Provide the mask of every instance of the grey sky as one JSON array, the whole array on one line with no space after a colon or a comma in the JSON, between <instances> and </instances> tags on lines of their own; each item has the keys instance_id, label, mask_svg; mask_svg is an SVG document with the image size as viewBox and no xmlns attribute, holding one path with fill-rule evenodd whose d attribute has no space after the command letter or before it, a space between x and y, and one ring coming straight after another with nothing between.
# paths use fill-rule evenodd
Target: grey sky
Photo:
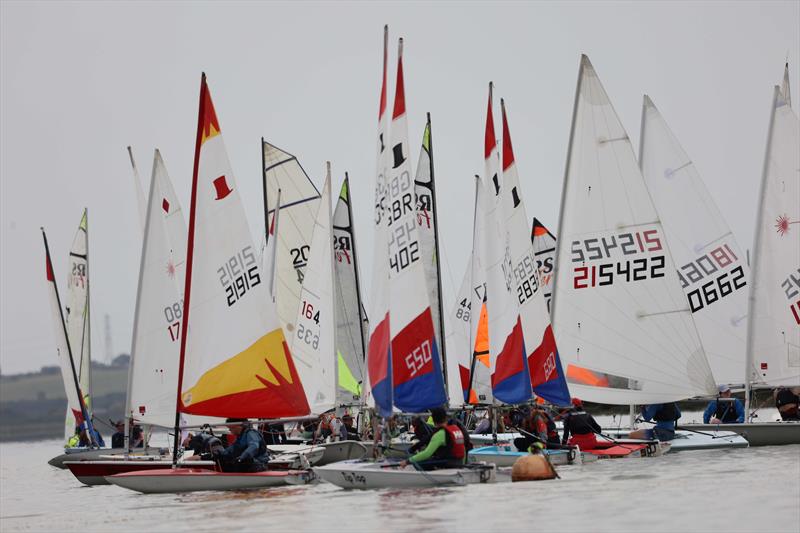
<instances>
[{"instance_id":1,"label":"grey sky","mask_svg":"<svg viewBox=\"0 0 800 533\"><path fill-rule=\"evenodd\" d=\"M111 314L115 353L129 350L141 239L126 145L132 144L146 188L155 147L160 147L184 210L188 206L200 73L205 71L254 236L262 229L259 137L295 154L320 187L326 158L332 161L337 191L345 170L350 172L364 284L369 287L372 248L371 215L375 158L374 149L383 23L390 26L390 81L394 78L397 37L405 37L405 77L411 143L419 145L426 111L431 112L447 296L460 281L471 243L473 174L482 170L483 125L488 81L495 81L497 97L505 97L527 210L555 230L580 53L588 53L636 147L642 94L648 92L693 160L743 247L751 247L772 87L779 82L788 52L795 103L800 69L800 2L629 3L625 2L385 4L367 3L36 3L0 3L0 192L2 261L0 275L0 364L4 373L32 370L56 360L39 225L47 228L58 282L65 287L67 254L84 205L89 208L94 358L103 359L103 314Z\"/></svg>"}]
</instances>

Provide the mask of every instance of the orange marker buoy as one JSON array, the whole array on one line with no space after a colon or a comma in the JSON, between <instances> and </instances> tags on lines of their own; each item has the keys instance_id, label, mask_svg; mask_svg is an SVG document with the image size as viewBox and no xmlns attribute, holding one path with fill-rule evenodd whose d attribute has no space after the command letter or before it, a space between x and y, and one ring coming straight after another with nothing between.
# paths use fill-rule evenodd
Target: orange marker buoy
<instances>
[{"instance_id":1,"label":"orange marker buoy","mask_svg":"<svg viewBox=\"0 0 800 533\"><path fill-rule=\"evenodd\" d=\"M512 467L512 482L523 481L529 481L553 479L557 477L557 473L553 467L543 455L527 455L519 458Z\"/></svg>"}]
</instances>

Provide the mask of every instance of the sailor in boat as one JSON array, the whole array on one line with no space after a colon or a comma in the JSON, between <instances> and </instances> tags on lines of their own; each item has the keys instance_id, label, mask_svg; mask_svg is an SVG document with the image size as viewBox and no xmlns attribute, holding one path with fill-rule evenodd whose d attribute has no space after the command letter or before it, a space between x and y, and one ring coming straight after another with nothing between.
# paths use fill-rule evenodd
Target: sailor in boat
<instances>
[{"instance_id":1,"label":"sailor in boat","mask_svg":"<svg viewBox=\"0 0 800 533\"><path fill-rule=\"evenodd\" d=\"M125 424L123 420L118 420L114 425L116 432L112 435L111 440L112 448L121 448L125 447ZM143 447L144 443L142 427L138 425L133 425L131 429L131 448Z\"/></svg>"},{"instance_id":2,"label":"sailor in boat","mask_svg":"<svg viewBox=\"0 0 800 533\"><path fill-rule=\"evenodd\" d=\"M237 438L234 442L223 450L215 454L215 459L217 459L223 472L260 472L266 470L266 465L269 459L269 455L266 444L260 432L253 428L247 419L239 418L227 418L226 423L229 430Z\"/></svg>"},{"instance_id":3,"label":"sailor in boat","mask_svg":"<svg viewBox=\"0 0 800 533\"><path fill-rule=\"evenodd\" d=\"M681 413L676 403L672 403L654 404L642 406L641 413L641 419L647 422L654 421L656 425L652 428L644 428L633 431L629 434L629 438L634 439L669 441L675 439L675 432L677 425L677 421L680 417Z\"/></svg>"},{"instance_id":4,"label":"sailor in boat","mask_svg":"<svg viewBox=\"0 0 800 533\"><path fill-rule=\"evenodd\" d=\"M545 410L538 407L535 407L529 410L524 407L521 411L522 419L518 426L524 432L521 437L514 439L514 444L518 450L523 452L530 451L531 447L538 444L537 448L544 447L554 449L561 448L561 445L555 422Z\"/></svg>"},{"instance_id":5,"label":"sailor in boat","mask_svg":"<svg viewBox=\"0 0 800 533\"><path fill-rule=\"evenodd\" d=\"M721 385L718 387L719 393L717 399L710 402L707 407L703 415L703 419L704 423L718 424L723 423L743 423L745 416L744 408L741 401L736 398L732 398L729 385Z\"/></svg>"},{"instance_id":6,"label":"sailor in boat","mask_svg":"<svg viewBox=\"0 0 800 533\"><path fill-rule=\"evenodd\" d=\"M800 420L800 412L798 408L800 404L800 387L791 388L779 387L774 392L775 404L783 421L796 421Z\"/></svg>"},{"instance_id":7,"label":"sailor in boat","mask_svg":"<svg viewBox=\"0 0 800 533\"><path fill-rule=\"evenodd\" d=\"M348 440L359 441L361 440L358 431L354 426L354 421L351 415L347 414L342 416L341 421L342 423L340 429L340 440Z\"/></svg>"},{"instance_id":8,"label":"sailor in boat","mask_svg":"<svg viewBox=\"0 0 800 533\"><path fill-rule=\"evenodd\" d=\"M577 398L571 398L572 407L564 411L560 416L563 421L563 433L561 441L562 445L578 446L585 450L597 448L596 434L601 432L601 427L590 414L585 411L582 401Z\"/></svg>"},{"instance_id":9,"label":"sailor in boat","mask_svg":"<svg viewBox=\"0 0 800 533\"><path fill-rule=\"evenodd\" d=\"M460 427L449 420L446 411L442 408L433 408L431 414L436 430L426 448L412 456L408 460L400 462L400 466L405 466L409 463L413 463L416 468L424 470L431 470L445 468L461 468L465 464L467 456L466 434Z\"/></svg>"},{"instance_id":10,"label":"sailor in boat","mask_svg":"<svg viewBox=\"0 0 800 533\"><path fill-rule=\"evenodd\" d=\"M76 426L74 435L70 437L65 445L65 448L90 447L92 446L92 438L90 440L88 430L84 427L84 424L77 424ZM93 429L94 443L100 447L106 447L103 439L99 432L95 429Z\"/></svg>"}]
</instances>

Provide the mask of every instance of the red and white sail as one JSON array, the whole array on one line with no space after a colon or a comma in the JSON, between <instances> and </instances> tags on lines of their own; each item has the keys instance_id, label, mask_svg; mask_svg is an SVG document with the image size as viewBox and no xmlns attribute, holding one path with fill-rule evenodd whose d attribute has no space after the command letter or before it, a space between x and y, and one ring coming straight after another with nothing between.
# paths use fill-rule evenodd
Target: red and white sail
<instances>
[{"instance_id":1,"label":"red and white sail","mask_svg":"<svg viewBox=\"0 0 800 533\"><path fill-rule=\"evenodd\" d=\"M507 213L503 192L504 187L498 166L498 155L493 116L492 85L490 84L485 133L485 165L483 185L478 188L478 203L483 206L485 235L481 237L482 247L482 256L485 260L488 321L489 325L491 379L494 399L511 404L526 403L531 397L531 388L524 335L513 262L512 235L507 226L507 221L511 213Z\"/></svg>"},{"instance_id":2,"label":"red and white sail","mask_svg":"<svg viewBox=\"0 0 800 533\"><path fill-rule=\"evenodd\" d=\"M204 75L201 82L200 105L189 222L181 354L180 399L179 410L186 413L213 416L263 418L301 416L309 413L308 402L269 294L267 280L263 279L253 242Z\"/></svg>"},{"instance_id":3,"label":"red and white sail","mask_svg":"<svg viewBox=\"0 0 800 533\"><path fill-rule=\"evenodd\" d=\"M782 86L775 86L764 166L752 264L753 273L748 315L747 373L745 382L760 385L800 385L800 121L791 106L787 64Z\"/></svg>"},{"instance_id":4,"label":"red and white sail","mask_svg":"<svg viewBox=\"0 0 800 533\"><path fill-rule=\"evenodd\" d=\"M418 412L447 403L440 352L434 328L423 259L423 251L417 217L415 184L411 169L403 70L403 42L400 38L398 50L398 63L388 159L389 164L385 213L388 232L389 290L392 379L394 387L393 402L398 409L408 412Z\"/></svg>"},{"instance_id":5,"label":"red and white sail","mask_svg":"<svg viewBox=\"0 0 800 533\"><path fill-rule=\"evenodd\" d=\"M383 65L379 109L377 139L377 156L374 207L374 239L370 301L370 323L367 359L369 389L366 396L367 405L376 406L384 417L392 413L392 384L390 350L389 309L388 217L386 211L388 204L387 193L388 120L386 115L388 34L388 25L384 30Z\"/></svg>"},{"instance_id":6,"label":"red and white sail","mask_svg":"<svg viewBox=\"0 0 800 533\"><path fill-rule=\"evenodd\" d=\"M333 242L331 208L331 182L330 163L328 163L326 177L312 235L311 245L299 302L294 332L291 339L291 351L298 369L312 414L321 414L334 407L336 395L336 374L334 341L335 319L333 285L334 280L333 267Z\"/></svg>"}]
</instances>

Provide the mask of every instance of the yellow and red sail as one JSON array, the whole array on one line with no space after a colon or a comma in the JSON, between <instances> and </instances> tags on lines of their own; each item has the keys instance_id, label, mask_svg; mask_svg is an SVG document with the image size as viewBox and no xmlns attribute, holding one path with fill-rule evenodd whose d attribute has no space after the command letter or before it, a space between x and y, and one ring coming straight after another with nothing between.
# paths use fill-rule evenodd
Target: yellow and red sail
<instances>
[{"instance_id":1,"label":"yellow and red sail","mask_svg":"<svg viewBox=\"0 0 800 533\"><path fill-rule=\"evenodd\" d=\"M301 416L310 413L307 400L269 293L269 284L262 272L223 140L220 128L204 75L201 84L200 106L191 200L182 335L179 410L191 414L226 417L267 418Z\"/></svg>"}]
</instances>

